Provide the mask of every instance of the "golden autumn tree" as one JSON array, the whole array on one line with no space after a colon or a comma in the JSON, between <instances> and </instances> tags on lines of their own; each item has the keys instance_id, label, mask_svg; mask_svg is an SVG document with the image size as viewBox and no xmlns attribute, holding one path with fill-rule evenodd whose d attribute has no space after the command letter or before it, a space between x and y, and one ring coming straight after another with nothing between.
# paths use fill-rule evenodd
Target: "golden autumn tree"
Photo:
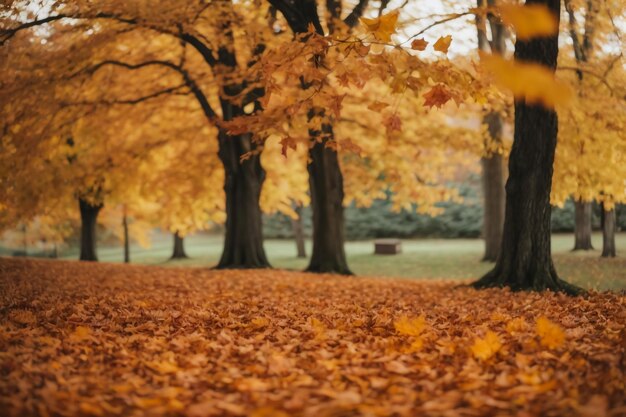
<instances>
[{"instance_id":1,"label":"golden autumn tree","mask_svg":"<svg viewBox=\"0 0 626 417\"><path fill-rule=\"evenodd\" d=\"M568 82L576 93L572 103L560 110L559 139L555 163L555 181L552 198L560 206L570 195L575 201L575 241L574 250L591 250L591 202L595 200L602 206L603 228L603 257L615 256L615 232L616 226L614 206L626 200L624 181L626 174L624 170L626 142L623 132L626 121L624 114L626 109L624 82L625 77L621 38L622 32L613 17L624 13L624 5L618 2L565 1L566 18L563 24L563 31L571 41L562 55L559 66L559 75Z\"/></svg>"}]
</instances>

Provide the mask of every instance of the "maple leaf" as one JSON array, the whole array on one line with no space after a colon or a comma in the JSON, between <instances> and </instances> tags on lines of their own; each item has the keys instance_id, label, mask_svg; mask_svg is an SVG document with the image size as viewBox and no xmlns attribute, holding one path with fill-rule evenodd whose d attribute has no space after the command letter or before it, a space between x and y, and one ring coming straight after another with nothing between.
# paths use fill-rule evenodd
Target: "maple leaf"
<instances>
[{"instance_id":1,"label":"maple leaf","mask_svg":"<svg viewBox=\"0 0 626 417\"><path fill-rule=\"evenodd\" d=\"M410 319L406 316L402 316L398 321L394 322L394 327L397 332L403 335L412 336L420 336L424 330L426 325L425 317L422 313L419 317Z\"/></svg>"},{"instance_id":2,"label":"maple leaf","mask_svg":"<svg viewBox=\"0 0 626 417\"><path fill-rule=\"evenodd\" d=\"M423 95L424 99L425 99L424 106L429 107L436 107L440 108L449 101L452 97L452 95L444 84L436 84L433 88Z\"/></svg>"},{"instance_id":3,"label":"maple leaf","mask_svg":"<svg viewBox=\"0 0 626 417\"><path fill-rule=\"evenodd\" d=\"M474 343L470 348L474 356L479 359L484 361L487 360L493 356L501 349L502 345L498 335L495 332L488 330L484 338L477 338Z\"/></svg>"},{"instance_id":4,"label":"maple leaf","mask_svg":"<svg viewBox=\"0 0 626 417\"><path fill-rule=\"evenodd\" d=\"M374 102L367 106L368 109L377 112L379 112L385 108L389 106L389 104L385 102L377 101Z\"/></svg>"},{"instance_id":5,"label":"maple leaf","mask_svg":"<svg viewBox=\"0 0 626 417\"><path fill-rule=\"evenodd\" d=\"M388 135L394 132L400 132L402 127L402 123L400 118L399 118L397 114L393 113L394 114L389 114L383 118L383 124L385 127Z\"/></svg>"},{"instance_id":6,"label":"maple leaf","mask_svg":"<svg viewBox=\"0 0 626 417\"><path fill-rule=\"evenodd\" d=\"M558 29L558 21L546 6L539 4L524 5L514 4L504 4L498 7L503 21L508 24L514 27L518 39L526 40L535 37L553 35Z\"/></svg>"},{"instance_id":7,"label":"maple leaf","mask_svg":"<svg viewBox=\"0 0 626 417\"><path fill-rule=\"evenodd\" d=\"M297 143L292 137L288 136L280 140L281 150L281 154L285 157L287 157L287 151L290 147L293 151L297 149Z\"/></svg>"},{"instance_id":8,"label":"maple leaf","mask_svg":"<svg viewBox=\"0 0 626 417\"><path fill-rule=\"evenodd\" d=\"M437 51L447 54L447 53L452 41L452 36L450 35L446 35L448 36L443 36L438 39L433 46L434 50Z\"/></svg>"},{"instance_id":9,"label":"maple leaf","mask_svg":"<svg viewBox=\"0 0 626 417\"><path fill-rule=\"evenodd\" d=\"M424 51L428 45L429 43L422 38L420 38L412 41L411 45L411 49L419 51Z\"/></svg>"},{"instance_id":10,"label":"maple leaf","mask_svg":"<svg viewBox=\"0 0 626 417\"><path fill-rule=\"evenodd\" d=\"M395 10L387 14L374 19L361 17L360 20L366 27L368 31L372 33L375 37L377 39L384 42L391 42L391 36L396 33L396 26L399 14L399 10Z\"/></svg>"},{"instance_id":11,"label":"maple leaf","mask_svg":"<svg viewBox=\"0 0 626 417\"><path fill-rule=\"evenodd\" d=\"M561 327L557 324L552 322L544 316L540 316L536 321L536 331L540 338L541 345L546 347L550 349L556 349L562 346L564 342L565 338L565 334Z\"/></svg>"}]
</instances>

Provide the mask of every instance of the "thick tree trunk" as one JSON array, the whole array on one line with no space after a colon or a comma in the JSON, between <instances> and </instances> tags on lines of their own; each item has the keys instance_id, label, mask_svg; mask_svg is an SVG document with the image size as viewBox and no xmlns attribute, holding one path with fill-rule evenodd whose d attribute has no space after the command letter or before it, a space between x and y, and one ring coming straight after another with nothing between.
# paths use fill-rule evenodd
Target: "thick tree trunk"
<instances>
[{"instance_id":1,"label":"thick tree trunk","mask_svg":"<svg viewBox=\"0 0 626 417\"><path fill-rule=\"evenodd\" d=\"M293 232L297 250L297 258L306 258L306 252L304 235L302 217L301 213L302 209L299 206L294 209L298 217L295 219L291 218L292 228Z\"/></svg>"},{"instance_id":2,"label":"thick tree trunk","mask_svg":"<svg viewBox=\"0 0 626 417\"><path fill-rule=\"evenodd\" d=\"M97 261L96 246L96 237L97 217L103 206L102 204L94 205L79 197L79 205L81 220L80 261Z\"/></svg>"},{"instance_id":3,"label":"thick tree trunk","mask_svg":"<svg viewBox=\"0 0 626 417\"><path fill-rule=\"evenodd\" d=\"M504 172L503 159L501 154L498 153L482 158L482 177L484 201L483 234L485 242L485 253L482 261L496 262L501 248L504 219L505 203ZM496 141L500 141L502 136L503 122L500 114L495 112L489 114L485 117L485 121L488 126L491 138Z\"/></svg>"},{"instance_id":4,"label":"thick tree trunk","mask_svg":"<svg viewBox=\"0 0 626 417\"><path fill-rule=\"evenodd\" d=\"M615 232L616 234L616 212L614 208L610 210L605 210L603 206L602 220L603 238L603 248L601 256L604 257L615 257L616 255Z\"/></svg>"},{"instance_id":5,"label":"thick tree trunk","mask_svg":"<svg viewBox=\"0 0 626 417\"><path fill-rule=\"evenodd\" d=\"M344 248L345 237L344 226L344 214L343 201L344 197L343 178L339 163L337 152L325 146L328 140L332 140L334 136L331 124L322 124L322 131L313 131L309 132L315 144L309 151L310 162L308 166L311 201L311 206L313 214L313 246L311 259L306 271L321 273L335 273L347 275L352 274L348 266ZM312 118L315 114L324 118L324 111L320 109L312 109L308 115Z\"/></svg>"},{"instance_id":6,"label":"thick tree trunk","mask_svg":"<svg viewBox=\"0 0 626 417\"><path fill-rule=\"evenodd\" d=\"M122 225L123 223L124 243L124 263L130 263L130 251L129 232L128 221L126 213L124 211Z\"/></svg>"},{"instance_id":7,"label":"thick tree trunk","mask_svg":"<svg viewBox=\"0 0 626 417\"><path fill-rule=\"evenodd\" d=\"M526 103L524 99L517 98L515 104L515 136L509 162L509 175L506 187L506 204L504 228L501 252L495 268L474 284L477 288L500 286L507 286L514 290L549 290L579 293L579 289L559 279L557 275L551 258L550 195L558 125L556 112L541 105ZM555 70L558 53L558 33L551 37L537 38L527 41L517 40L515 56L520 60L540 63ZM558 20L560 13L560 0L527 0L526 4L543 4L549 7Z\"/></svg>"},{"instance_id":8,"label":"thick tree trunk","mask_svg":"<svg viewBox=\"0 0 626 417\"><path fill-rule=\"evenodd\" d=\"M572 251L583 250L591 250L593 249L591 237L592 237L592 207L591 202L585 202L580 200L575 202L575 245Z\"/></svg>"},{"instance_id":9,"label":"thick tree trunk","mask_svg":"<svg viewBox=\"0 0 626 417\"><path fill-rule=\"evenodd\" d=\"M184 259L188 258L185 251L184 246L184 239L177 231L173 235L173 253L170 259Z\"/></svg>"},{"instance_id":10,"label":"thick tree trunk","mask_svg":"<svg viewBox=\"0 0 626 417\"><path fill-rule=\"evenodd\" d=\"M230 136L224 131L219 132L219 156L225 168L226 224L224 247L222 256L216 268L223 269L265 268L270 266L263 247L262 224L262 217L259 202L262 184L264 180L265 174L260 161L260 155L254 154L244 161L240 161L242 155L254 150L255 146L249 134Z\"/></svg>"}]
</instances>

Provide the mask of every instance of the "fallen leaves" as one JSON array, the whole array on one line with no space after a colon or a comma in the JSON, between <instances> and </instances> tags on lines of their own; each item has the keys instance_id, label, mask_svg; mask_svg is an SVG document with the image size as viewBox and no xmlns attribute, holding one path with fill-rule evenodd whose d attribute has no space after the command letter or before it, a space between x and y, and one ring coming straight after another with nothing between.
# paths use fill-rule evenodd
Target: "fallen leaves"
<instances>
[{"instance_id":1,"label":"fallen leaves","mask_svg":"<svg viewBox=\"0 0 626 417\"><path fill-rule=\"evenodd\" d=\"M559 348L564 344L565 338L565 334L559 325L552 322L544 316L540 316L536 321L536 329L541 341L541 345L546 347L550 349L555 349Z\"/></svg>"},{"instance_id":2,"label":"fallen leaves","mask_svg":"<svg viewBox=\"0 0 626 417\"><path fill-rule=\"evenodd\" d=\"M593 293L587 298L569 298L559 294L514 293L497 289L481 291L457 287L452 283L341 277L280 271L218 271L0 259L0 414L10 416L97 416L158 415L200 417L219 416L317 416L572 415L617 415L626 408L625 385L626 296Z\"/></svg>"},{"instance_id":3,"label":"fallen leaves","mask_svg":"<svg viewBox=\"0 0 626 417\"><path fill-rule=\"evenodd\" d=\"M477 358L484 361L489 359L495 355L502 347L502 344L499 337L495 332L488 330L484 338L477 338L474 343L471 347L472 354Z\"/></svg>"}]
</instances>

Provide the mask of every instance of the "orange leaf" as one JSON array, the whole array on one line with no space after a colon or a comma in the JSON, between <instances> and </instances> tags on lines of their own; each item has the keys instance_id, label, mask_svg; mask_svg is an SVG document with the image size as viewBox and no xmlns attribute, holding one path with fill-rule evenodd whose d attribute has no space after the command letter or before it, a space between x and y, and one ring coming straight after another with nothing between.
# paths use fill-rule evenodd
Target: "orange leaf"
<instances>
[{"instance_id":1,"label":"orange leaf","mask_svg":"<svg viewBox=\"0 0 626 417\"><path fill-rule=\"evenodd\" d=\"M452 37L453 36L449 35L448 36L444 36L439 38L433 46L435 50L443 53L448 54L447 53L452 41Z\"/></svg>"}]
</instances>

